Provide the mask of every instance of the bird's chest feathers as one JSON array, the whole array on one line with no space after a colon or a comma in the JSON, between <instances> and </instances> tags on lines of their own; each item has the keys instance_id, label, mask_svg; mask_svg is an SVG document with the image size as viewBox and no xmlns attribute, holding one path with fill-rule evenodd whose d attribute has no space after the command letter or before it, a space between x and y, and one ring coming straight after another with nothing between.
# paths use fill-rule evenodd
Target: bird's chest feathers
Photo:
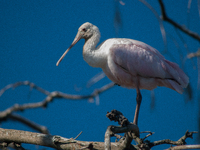
<instances>
[{"instance_id":1,"label":"bird's chest feathers","mask_svg":"<svg viewBox=\"0 0 200 150\"><path fill-rule=\"evenodd\" d=\"M97 47L96 48L97 42L99 40L93 40L93 41L89 39L89 40L85 42L83 49L83 57L86 62L91 66L94 67L98 67L103 69L106 65L107 63L107 59L109 51L109 46L107 40L101 44Z\"/></svg>"},{"instance_id":2,"label":"bird's chest feathers","mask_svg":"<svg viewBox=\"0 0 200 150\"><path fill-rule=\"evenodd\" d=\"M103 68L106 63L107 60L105 59L107 59L104 54L99 51L101 50L89 50L83 49L83 58L90 66L95 67Z\"/></svg>"}]
</instances>

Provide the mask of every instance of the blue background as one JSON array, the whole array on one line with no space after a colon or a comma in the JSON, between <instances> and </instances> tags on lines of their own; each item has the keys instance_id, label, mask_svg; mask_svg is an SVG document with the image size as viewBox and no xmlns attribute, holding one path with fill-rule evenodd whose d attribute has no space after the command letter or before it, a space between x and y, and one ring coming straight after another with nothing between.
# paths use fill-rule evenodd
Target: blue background
<instances>
[{"instance_id":1,"label":"blue background","mask_svg":"<svg viewBox=\"0 0 200 150\"><path fill-rule=\"evenodd\" d=\"M173 27L167 23L164 23L167 34L167 52L163 53L165 48L158 21L154 15L145 5L138 1L124 1L125 5L121 5L113 1L101 0L95 0L79 1L75 0L61 1L30 1L16 0L14 1L0 0L0 49L0 89L8 84L28 80L49 91L59 91L71 94L85 95L92 93L94 89L99 88L111 81L106 77L90 88L86 87L87 82L94 76L102 70L90 67L82 58L82 48L85 40L79 41L66 56L58 67L55 65L57 61L73 40L80 25L86 22L90 22L99 27L102 37L100 41L115 37L135 39L146 43L156 48L168 59L179 64L179 66L189 75L192 92L192 101L188 101L187 94L181 95L174 91L164 87L160 87L154 90L155 98L155 108L151 108L152 91L142 90L143 99L139 119L139 125L140 131L151 131L156 133L148 138L151 141L166 139L177 140L185 134L186 130L193 131L198 131L198 92L197 88L198 74L196 58L191 60L186 59L187 51L182 41ZM81 131L84 131L77 140L94 141L104 141L104 136L107 126L112 125L117 125L117 123L111 122L106 118L106 112L115 109L120 111L132 122L136 103L136 91L116 86L99 96L100 100L99 106L94 99L93 104L86 100L74 100L56 99L45 109L42 108L32 109L17 113L39 124L46 126L52 135L58 135L69 138L74 137ZM192 1L190 13L188 18L187 11L188 0L177 0L177 2L165 0L164 2L168 16L177 21L179 24L189 26L190 29L200 34L200 22L197 5L197 1ZM20 104L38 102L43 100L46 96L35 90L31 91L29 87L22 86L15 89L6 91L0 98L0 110L2 111L16 103ZM190 52L196 52L199 46L199 42L178 31L186 43ZM8 121L2 123L0 127L5 128L10 128L34 131L18 122ZM114 25L114 17L116 10L116 6L119 6L122 24L117 35ZM160 9L158 1L150 1L150 3L156 11L160 14ZM198 143L197 135L194 135L194 139L187 139L188 144L193 144ZM153 149L159 149L168 148L169 145L153 147ZM31 148L27 144L24 148Z\"/></svg>"}]
</instances>

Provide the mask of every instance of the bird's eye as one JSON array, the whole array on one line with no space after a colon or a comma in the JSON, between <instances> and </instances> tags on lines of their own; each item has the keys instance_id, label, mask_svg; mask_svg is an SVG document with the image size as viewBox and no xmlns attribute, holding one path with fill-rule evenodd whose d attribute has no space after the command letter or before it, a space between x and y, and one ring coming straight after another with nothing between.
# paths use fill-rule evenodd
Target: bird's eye
<instances>
[{"instance_id":1,"label":"bird's eye","mask_svg":"<svg viewBox=\"0 0 200 150\"><path fill-rule=\"evenodd\" d=\"M86 28L83 28L82 31L86 32Z\"/></svg>"}]
</instances>

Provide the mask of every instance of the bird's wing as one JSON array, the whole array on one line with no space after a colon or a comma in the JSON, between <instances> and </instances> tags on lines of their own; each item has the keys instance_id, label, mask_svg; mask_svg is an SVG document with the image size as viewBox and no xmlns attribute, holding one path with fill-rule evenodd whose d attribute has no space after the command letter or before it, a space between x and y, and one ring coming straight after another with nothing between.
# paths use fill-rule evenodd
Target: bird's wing
<instances>
[{"instance_id":1,"label":"bird's wing","mask_svg":"<svg viewBox=\"0 0 200 150\"><path fill-rule=\"evenodd\" d=\"M114 63L122 68L132 75L134 76L139 75L137 76L148 77L169 78L171 78L170 74L168 74L166 68L164 58L158 51L151 47L146 45L147 44L143 45L140 43L138 44L114 44L110 49L110 58L113 59Z\"/></svg>"},{"instance_id":2,"label":"bird's wing","mask_svg":"<svg viewBox=\"0 0 200 150\"><path fill-rule=\"evenodd\" d=\"M109 59L113 59L112 60L116 65L120 67L125 71L133 76L140 76L146 78L150 78L167 79L173 82L177 82L182 87L186 87L189 81L189 78L185 74L178 66L178 65L165 59L157 50L150 46L142 42L132 40L127 44L114 44L110 47L108 60Z\"/></svg>"}]
</instances>

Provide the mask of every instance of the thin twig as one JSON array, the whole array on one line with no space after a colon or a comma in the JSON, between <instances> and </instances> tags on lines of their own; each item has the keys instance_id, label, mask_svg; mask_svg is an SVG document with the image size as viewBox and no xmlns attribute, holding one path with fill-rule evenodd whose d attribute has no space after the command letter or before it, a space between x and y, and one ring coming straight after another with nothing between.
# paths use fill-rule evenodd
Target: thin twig
<instances>
[{"instance_id":1,"label":"thin twig","mask_svg":"<svg viewBox=\"0 0 200 150\"><path fill-rule=\"evenodd\" d=\"M178 141L173 141L169 139L167 139L156 141L149 143L149 144L150 149L151 147L163 144L167 144L178 145L185 145L186 144L185 140L188 138L192 138L194 133L198 133L196 131L190 132L186 131L185 135L181 137Z\"/></svg>"},{"instance_id":2,"label":"thin twig","mask_svg":"<svg viewBox=\"0 0 200 150\"><path fill-rule=\"evenodd\" d=\"M140 132L140 134L143 133L150 133L147 135L143 138L142 137L142 141L143 141L150 136L154 134L154 132L148 131L142 131L144 132Z\"/></svg>"},{"instance_id":3,"label":"thin twig","mask_svg":"<svg viewBox=\"0 0 200 150\"><path fill-rule=\"evenodd\" d=\"M82 130L74 139L75 140L82 134Z\"/></svg>"},{"instance_id":4,"label":"thin twig","mask_svg":"<svg viewBox=\"0 0 200 150\"><path fill-rule=\"evenodd\" d=\"M0 90L0 98L4 92L11 88L15 88L19 86L26 85L24 86L29 86L29 87L37 90L42 93L46 95L49 95L50 93L50 92L40 87L29 81L20 81L12 84L10 84L6 86Z\"/></svg>"},{"instance_id":5,"label":"thin twig","mask_svg":"<svg viewBox=\"0 0 200 150\"><path fill-rule=\"evenodd\" d=\"M200 47L197 52L188 54L187 57L190 58L196 57L200 57Z\"/></svg>"},{"instance_id":6,"label":"thin twig","mask_svg":"<svg viewBox=\"0 0 200 150\"><path fill-rule=\"evenodd\" d=\"M90 87L102 79L106 76L104 72L101 72L97 74L88 81L86 87L89 88Z\"/></svg>"}]
</instances>

